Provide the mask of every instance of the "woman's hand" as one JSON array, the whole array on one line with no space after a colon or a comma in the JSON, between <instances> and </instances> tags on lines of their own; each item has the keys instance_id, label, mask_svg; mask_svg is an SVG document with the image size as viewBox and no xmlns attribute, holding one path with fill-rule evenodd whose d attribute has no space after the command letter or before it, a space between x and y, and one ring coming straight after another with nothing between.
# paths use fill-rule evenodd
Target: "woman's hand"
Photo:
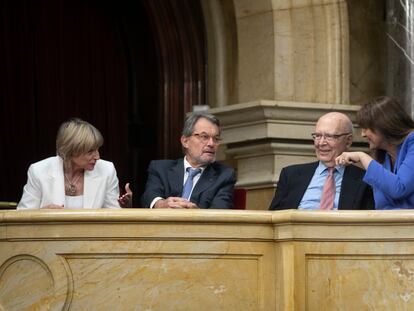
<instances>
[{"instance_id":1,"label":"woman's hand","mask_svg":"<svg viewBox=\"0 0 414 311\"><path fill-rule=\"evenodd\" d=\"M361 163L361 164L365 170L366 170L372 160L373 160L372 157L367 154L366 153L357 151L358 152L344 152L334 160L336 165L341 165L345 166L356 163Z\"/></svg>"},{"instance_id":2,"label":"woman's hand","mask_svg":"<svg viewBox=\"0 0 414 311\"><path fill-rule=\"evenodd\" d=\"M124 208L132 207L132 200L133 194L131 190L130 191L129 183L126 183L125 187L125 191L126 193L122 195L118 198L118 201L121 207Z\"/></svg>"}]
</instances>

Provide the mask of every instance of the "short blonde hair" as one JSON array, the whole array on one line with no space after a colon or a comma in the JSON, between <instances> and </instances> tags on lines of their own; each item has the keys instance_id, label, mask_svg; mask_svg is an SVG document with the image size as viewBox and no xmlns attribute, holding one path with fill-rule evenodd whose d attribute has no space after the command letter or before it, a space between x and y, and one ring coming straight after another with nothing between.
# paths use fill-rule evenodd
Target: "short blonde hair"
<instances>
[{"instance_id":1,"label":"short blonde hair","mask_svg":"<svg viewBox=\"0 0 414 311\"><path fill-rule=\"evenodd\" d=\"M57 133L56 144L56 152L63 160L67 160L97 149L103 145L104 140L99 130L89 123L78 118L72 118L65 122L62 123Z\"/></svg>"}]
</instances>

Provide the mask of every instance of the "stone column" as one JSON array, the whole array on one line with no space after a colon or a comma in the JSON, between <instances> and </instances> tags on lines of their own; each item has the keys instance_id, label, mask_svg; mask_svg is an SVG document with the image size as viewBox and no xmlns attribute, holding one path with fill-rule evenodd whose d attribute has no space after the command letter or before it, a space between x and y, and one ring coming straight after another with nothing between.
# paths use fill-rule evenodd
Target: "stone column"
<instances>
[{"instance_id":1,"label":"stone column","mask_svg":"<svg viewBox=\"0 0 414 311\"><path fill-rule=\"evenodd\" d=\"M397 98L404 104L407 111L414 118L414 105L413 101L414 81L414 50L413 46L414 42L414 5L412 0L391 0L386 2L387 6L387 27L386 34L388 39L387 44L387 62L388 66L387 79L387 93Z\"/></svg>"},{"instance_id":2,"label":"stone column","mask_svg":"<svg viewBox=\"0 0 414 311\"><path fill-rule=\"evenodd\" d=\"M239 66L238 67L239 81L238 85L239 95L239 102L265 99L289 101L337 104L347 104L349 100L349 52L348 17L346 1L342 0L262 0L252 1L234 0L236 16Z\"/></svg>"}]
</instances>

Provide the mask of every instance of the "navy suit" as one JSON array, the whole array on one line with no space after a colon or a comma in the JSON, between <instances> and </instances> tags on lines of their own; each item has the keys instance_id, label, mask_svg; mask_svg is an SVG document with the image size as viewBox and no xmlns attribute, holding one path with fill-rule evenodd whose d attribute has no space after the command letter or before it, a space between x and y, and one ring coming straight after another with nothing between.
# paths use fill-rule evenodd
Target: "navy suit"
<instances>
[{"instance_id":1,"label":"navy suit","mask_svg":"<svg viewBox=\"0 0 414 311\"><path fill-rule=\"evenodd\" d=\"M282 169L275 194L269 209L271 210L292 209L297 209L314 174L319 162L312 163L293 165ZM374 201L371 187L362 181L365 171L355 166L351 165L345 168L344 175L342 181L338 207L339 210L349 210L374 209Z\"/></svg>"},{"instance_id":2,"label":"navy suit","mask_svg":"<svg viewBox=\"0 0 414 311\"><path fill-rule=\"evenodd\" d=\"M233 207L233 191L236 180L235 173L233 169L216 162L214 162L206 167L194 188L189 200L201 208L220 208L224 209ZM183 189L184 171L184 160L182 158L177 160L157 160L151 161L148 170L148 178L145 191L141 198L142 207L149 207L154 198L159 197L165 198L172 197L180 197Z\"/></svg>"}]
</instances>

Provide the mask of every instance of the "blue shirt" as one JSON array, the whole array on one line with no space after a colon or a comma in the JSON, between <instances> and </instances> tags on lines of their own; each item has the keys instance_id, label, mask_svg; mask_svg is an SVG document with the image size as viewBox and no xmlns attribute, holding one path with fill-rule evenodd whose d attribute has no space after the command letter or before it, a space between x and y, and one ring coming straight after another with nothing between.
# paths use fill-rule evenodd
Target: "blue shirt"
<instances>
[{"instance_id":1,"label":"blue shirt","mask_svg":"<svg viewBox=\"0 0 414 311\"><path fill-rule=\"evenodd\" d=\"M390 157L387 153L383 165L374 160L370 162L363 180L367 183L372 186L374 194L375 205L375 209L414 209L414 131L408 135L404 141L398 148L397 158L393 170L391 170L391 161Z\"/></svg>"},{"instance_id":2,"label":"blue shirt","mask_svg":"<svg viewBox=\"0 0 414 311\"><path fill-rule=\"evenodd\" d=\"M319 209L320 205L320 201L324 184L326 179L328 175L328 168L320 161L310 182L299 205L298 209L307 210L312 210ZM340 192L342 181L343 176L345 168L342 166L336 166L334 172L334 176L336 188L336 192L334 201L334 205L333 209L337 210L338 208Z\"/></svg>"}]
</instances>

